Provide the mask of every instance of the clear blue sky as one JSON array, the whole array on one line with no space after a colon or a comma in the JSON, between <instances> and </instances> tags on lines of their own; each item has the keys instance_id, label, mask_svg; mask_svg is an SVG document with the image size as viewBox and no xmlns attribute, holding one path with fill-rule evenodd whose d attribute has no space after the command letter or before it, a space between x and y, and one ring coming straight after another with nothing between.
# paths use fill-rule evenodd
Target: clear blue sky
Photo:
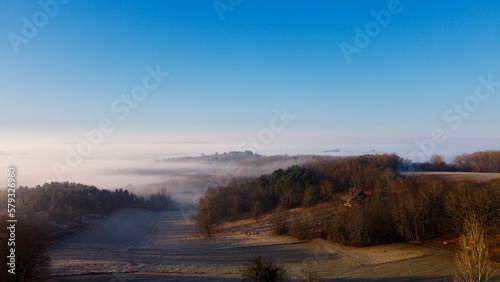
<instances>
[{"instance_id":1,"label":"clear blue sky","mask_svg":"<svg viewBox=\"0 0 500 282\"><path fill-rule=\"evenodd\" d=\"M343 140L362 140L368 144L375 138L398 139L428 138L435 127L442 127L450 137L468 139L471 143L500 138L499 88L472 113L457 130L451 130L452 122L445 122L442 116L445 111L474 93L479 77L491 75L494 81L500 81L500 1L400 1L402 12L392 15L390 23L348 62L339 46L343 41L354 46L355 26L363 29L374 18L369 12L387 9L389 1L244 1L224 14L223 21L218 15L212 1L73 1L59 5L59 11L26 43L19 44L17 55L9 39L10 32L22 36L23 16L30 21L42 8L34 1L0 1L0 94L1 142L18 142L21 135L24 142L55 141L78 142L82 130L95 128L102 117L110 117L116 124L116 131L106 137L106 141L159 141L238 142L268 126L274 110L285 107L297 116L281 134L294 144L321 142L329 150ZM157 66L171 74L125 119L120 121L110 107L113 101L140 84L148 66Z\"/></svg>"}]
</instances>

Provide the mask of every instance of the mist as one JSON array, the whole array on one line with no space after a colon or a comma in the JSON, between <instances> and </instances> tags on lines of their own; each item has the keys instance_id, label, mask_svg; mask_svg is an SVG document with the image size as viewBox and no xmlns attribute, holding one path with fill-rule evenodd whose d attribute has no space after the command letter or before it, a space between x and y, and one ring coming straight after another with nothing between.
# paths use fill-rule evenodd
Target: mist
<instances>
[{"instance_id":1,"label":"mist","mask_svg":"<svg viewBox=\"0 0 500 282\"><path fill-rule=\"evenodd\" d=\"M408 151L415 150L415 146L409 139L402 142L373 142L372 144L351 142L350 144L335 143L327 144L316 144L305 146L295 145L269 144L263 152L255 152L267 156L293 154L302 156L295 159L293 157L270 159L264 162L238 161L227 162L208 159L202 155L210 156L217 153L221 156L237 147L233 144L205 143L103 143L95 147L91 154L83 158L80 164L64 174L59 178L53 168L54 161L66 165L67 147L73 144L59 144L13 145L0 147L0 160L6 166L12 165L17 167L17 181L19 185L33 187L47 182L58 181L77 182L111 190L122 188L143 196L156 191L159 187L166 186L171 192L174 199L183 202L193 203L209 186L225 185L232 178L247 178L269 173L279 168L286 168L295 164L302 165L310 159L302 157L309 154L328 156L349 156L379 153L396 153L406 159ZM447 162L452 162L454 157L458 154L491 148L487 143L482 146L471 146L467 144L450 142L448 152L435 151L444 155ZM0 183L7 183L7 174L0 174Z\"/></svg>"}]
</instances>

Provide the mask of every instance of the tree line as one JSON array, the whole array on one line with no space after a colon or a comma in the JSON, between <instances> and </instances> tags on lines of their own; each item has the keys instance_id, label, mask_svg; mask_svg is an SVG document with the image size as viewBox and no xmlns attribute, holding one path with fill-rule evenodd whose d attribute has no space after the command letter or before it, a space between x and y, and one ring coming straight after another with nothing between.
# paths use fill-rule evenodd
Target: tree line
<instances>
[{"instance_id":1,"label":"tree line","mask_svg":"<svg viewBox=\"0 0 500 282\"><path fill-rule=\"evenodd\" d=\"M49 241L56 239L66 234L66 230L52 223L68 224L71 228L80 228L82 216L91 214L106 215L122 208L137 208L157 210L168 208L171 203L170 194L166 187L162 187L155 193L146 198L140 197L124 189L102 190L94 186L90 186L77 183L61 182L53 182L33 187L20 187L16 189L16 217L18 221L16 225L16 275L10 275L6 270L10 248L7 243L9 236L6 224L8 218L6 214L0 214L0 281L31 281L36 280L43 276L50 263L50 259L45 253L45 248ZM2 210L7 212L7 191L0 191L0 203L4 206ZM37 213L44 213L49 216L45 219L37 218Z\"/></svg>"},{"instance_id":2,"label":"tree line","mask_svg":"<svg viewBox=\"0 0 500 282\"><path fill-rule=\"evenodd\" d=\"M457 156L454 160L454 164L459 171L468 172L481 172L500 173L500 150L497 151L489 150L487 151L480 151L470 154L464 154Z\"/></svg>"},{"instance_id":3,"label":"tree line","mask_svg":"<svg viewBox=\"0 0 500 282\"><path fill-rule=\"evenodd\" d=\"M248 213L258 220L260 215L278 208L288 209L301 206L311 207L320 202L331 201L337 198L339 193L354 187L368 187L380 196L388 194L393 187L395 181L402 177L395 171L402 161L396 154L385 155L364 156L345 158L307 168L294 165L284 170L280 168L269 174L227 186L220 186L207 189L206 193L199 201L195 215L195 219L200 230L205 234L209 234L212 227L222 220L235 219L239 215Z\"/></svg>"},{"instance_id":4,"label":"tree line","mask_svg":"<svg viewBox=\"0 0 500 282\"><path fill-rule=\"evenodd\" d=\"M428 162L420 163L414 163L406 162L404 166L403 165L404 170L425 171L435 171L468 172L496 173L500 173L500 150L488 150L486 151L480 151L469 154L466 153L455 157L452 163L446 163L444 157L440 155L433 155Z\"/></svg>"},{"instance_id":5,"label":"tree line","mask_svg":"<svg viewBox=\"0 0 500 282\"><path fill-rule=\"evenodd\" d=\"M331 217L327 227L328 233L332 239L345 245L364 246L395 242L419 242L449 234L461 234L463 230L462 223L472 214L476 215L482 226L486 228L489 234L500 234L500 180L479 183L470 181L460 181L448 183L434 176L427 176L416 179L409 178L396 182L394 191L385 197L371 198L354 202L351 207L339 209L338 213Z\"/></svg>"},{"instance_id":6,"label":"tree line","mask_svg":"<svg viewBox=\"0 0 500 282\"><path fill-rule=\"evenodd\" d=\"M75 216L80 216L86 214L100 214L105 215L122 208L131 208L160 209L168 206L170 199L170 193L164 188L160 188L157 193L152 194L147 198L141 197L120 188L113 191L103 189L78 183L62 182L52 182L34 187L26 187L20 186L16 191L16 205L22 207L22 211L26 213L35 212L45 212L49 214L50 218L55 220ZM6 198L6 191L0 194L0 203L7 203Z\"/></svg>"},{"instance_id":7,"label":"tree line","mask_svg":"<svg viewBox=\"0 0 500 282\"><path fill-rule=\"evenodd\" d=\"M209 188L199 202L194 218L200 231L208 236L213 232L213 228L222 221L235 219L242 215L252 216L257 220L266 212L273 212L273 222L276 234L288 234L302 238L308 237L309 227L302 217L297 218L291 223L286 211L295 207L311 207L321 203L332 208L333 212L325 215L319 235L346 245L365 246L394 242L420 242L447 234L459 234L463 231L462 223L471 213L476 215L481 224L485 226L488 234L500 234L500 180L485 182L459 181L448 183L434 176L406 177L399 174L396 170L403 162L398 156L386 154L345 158L309 168L294 166L229 186Z\"/></svg>"}]
</instances>

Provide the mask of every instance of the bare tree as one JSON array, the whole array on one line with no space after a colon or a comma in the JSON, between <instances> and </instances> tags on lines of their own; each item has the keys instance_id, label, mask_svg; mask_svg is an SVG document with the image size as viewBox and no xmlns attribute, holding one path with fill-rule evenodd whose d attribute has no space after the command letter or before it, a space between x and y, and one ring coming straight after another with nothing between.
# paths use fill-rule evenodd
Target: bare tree
<instances>
[{"instance_id":1,"label":"bare tree","mask_svg":"<svg viewBox=\"0 0 500 282\"><path fill-rule=\"evenodd\" d=\"M158 190L156 193L152 194L149 196L149 200L151 203L153 208L160 209L160 210L168 208L170 202L171 196L171 192L167 190L166 184L162 184L162 185Z\"/></svg>"},{"instance_id":2,"label":"bare tree","mask_svg":"<svg viewBox=\"0 0 500 282\"><path fill-rule=\"evenodd\" d=\"M457 271L456 278L457 281L487 281L495 274L490 259L487 243L487 238L485 230L476 214L471 214L463 221L463 234L459 241L459 249L455 259L456 271Z\"/></svg>"},{"instance_id":3,"label":"bare tree","mask_svg":"<svg viewBox=\"0 0 500 282\"><path fill-rule=\"evenodd\" d=\"M435 154L431 156L430 162L433 169L434 170L436 170L441 171L446 169L446 164L443 156Z\"/></svg>"},{"instance_id":4,"label":"bare tree","mask_svg":"<svg viewBox=\"0 0 500 282\"><path fill-rule=\"evenodd\" d=\"M318 282L322 281L321 277L319 276L315 270L314 270L311 262L308 262L306 266L307 267L305 267L301 269L302 277L302 281L309 282Z\"/></svg>"},{"instance_id":5,"label":"bare tree","mask_svg":"<svg viewBox=\"0 0 500 282\"><path fill-rule=\"evenodd\" d=\"M278 235L282 235L286 234L288 230L288 226L287 222L288 214L287 210L284 204L280 203L275 209L273 213L272 220L274 227L274 233Z\"/></svg>"},{"instance_id":6,"label":"bare tree","mask_svg":"<svg viewBox=\"0 0 500 282\"><path fill-rule=\"evenodd\" d=\"M195 215L194 216L195 224L198 230L206 237L210 237L213 231L216 226L220 221L220 215L214 200L206 195L200 199L196 207Z\"/></svg>"},{"instance_id":7,"label":"bare tree","mask_svg":"<svg viewBox=\"0 0 500 282\"><path fill-rule=\"evenodd\" d=\"M256 221L257 222L259 222L260 219L264 210L264 207L261 201L257 200L258 201L255 201L252 207L251 212L252 215Z\"/></svg>"}]
</instances>

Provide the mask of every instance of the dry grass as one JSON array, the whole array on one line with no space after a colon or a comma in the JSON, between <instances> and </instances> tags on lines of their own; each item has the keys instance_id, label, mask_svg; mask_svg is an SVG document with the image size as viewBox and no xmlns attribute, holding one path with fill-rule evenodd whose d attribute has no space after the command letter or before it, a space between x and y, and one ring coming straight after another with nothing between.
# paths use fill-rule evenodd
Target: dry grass
<instances>
[{"instance_id":1,"label":"dry grass","mask_svg":"<svg viewBox=\"0 0 500 282\"><path fill-rule=\"evenodd\" d=\"M48 281L55 281L67 279L84 281L98 277L99 280L117 279L117 275L126 275L132 280L184 280L191 281L216 280L241 281L240 268L252 257L260 253L286 267L292 280L303 277L303 271L306 267L325 280L334 279L345 279L362 280L368 279L389 280L421 279L442 280L451 277L453 270L453 256L444 252L419 246L410 246L402 244L395 244L365 248L350 248L322 240L302 241L286 236L276 236L271 233L272 225L268 216L264 216L258 223L251 219L244 219L224 224L213 238L206 239L196 236L191 221L184 219L179 211L154 212L129 209L125 209L106 219L80 234L50 246L49 251L53 261L52 275L78 275L53 277ZM291 216L298 212L292 211Z\"/></svg>"}]
</instances>

